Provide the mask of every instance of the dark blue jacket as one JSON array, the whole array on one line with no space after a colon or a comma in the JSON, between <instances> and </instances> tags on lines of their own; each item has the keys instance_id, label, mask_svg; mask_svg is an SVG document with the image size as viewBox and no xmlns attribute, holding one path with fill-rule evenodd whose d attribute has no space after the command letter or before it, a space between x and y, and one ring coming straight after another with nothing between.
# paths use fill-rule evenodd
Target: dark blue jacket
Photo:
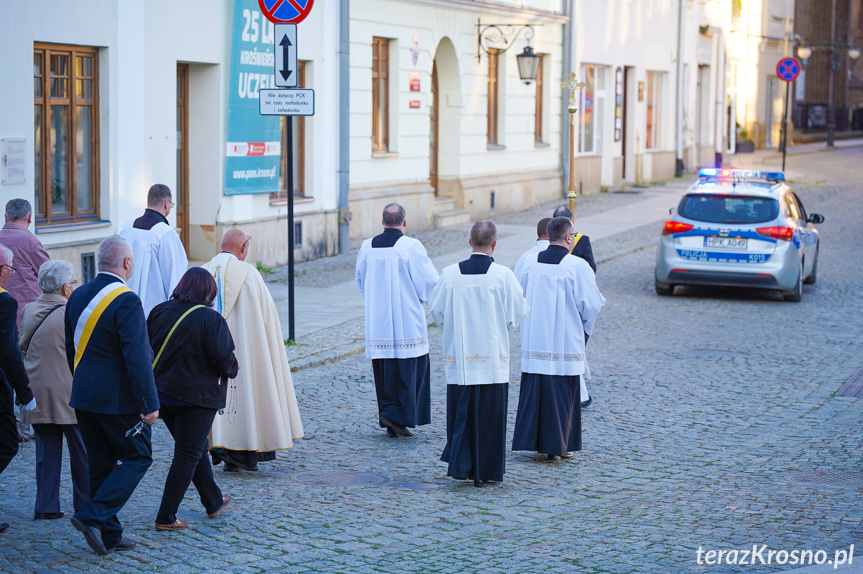
<instances>
[{"instance_id":1,"label":"dark blue jacket","mask_svg":"<svg viewBox=\"0 0 863 574\"><path fill-rule=\"evenodd\" d=\"M34 398L29 386L29 380L23 364L22 357L18 342L17 316L18 312L18 302L7 292L1 292L0 297L0 378L5 380L15 392L20 403L26 405ZM0 386L4 384L0 379Z\"/></svg>"},{"instance_id":2,"label":"dark blue jacket","mask_svg":"<svg viewBox=\"0 0 863 574\"><path fill-rule=\"evenodd\" d=\"M77 369L74 369L75 352L74 331L79 317L90 302L106 285L120 280L112 275L99 273L96 278L74 291L66 305L65 328L66 352L70 368L73 372L73 383L70 404L73 408L100 414L146 414L160 409L152 367L153 355L149 341L146 322L140 299L132 292L121 294L105 310L96 325Z\"/></svg>"},{"instance_id":3,"label":"dark blue jacket","mask_svg":"<svg viewBox=\"0 0 863 574\"><path fill-rule=\"evenodd\" d=\"M596 266L589 237L583 234L579 241L575 246L571 254L581 258L586 261L594 272L596 274Z\"/></svg>"}]
</instances>

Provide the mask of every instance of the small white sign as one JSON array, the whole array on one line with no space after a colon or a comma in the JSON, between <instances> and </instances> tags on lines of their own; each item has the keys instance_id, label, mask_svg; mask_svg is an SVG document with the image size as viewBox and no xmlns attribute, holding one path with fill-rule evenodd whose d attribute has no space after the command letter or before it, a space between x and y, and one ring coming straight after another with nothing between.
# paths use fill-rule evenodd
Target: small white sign
<instances>
[{"instance_id":1,"label":"small white sign","mask_svg":"<svg viewBox=\"0 0 863 574\"><path fill-rule=\"evenodd\" d=\"M275 77L275 85L279 87L296 87L298 83L297 39L297 24L274 24Z\"/></svg>"},{"instance_id":2,"label":"small white sign","mask_svg":"<svg viewBox=\"0 0 863 574\"><path fill-rule=\"evenodd\" d=\"M259 110L261 115L308 116L315 115L315 93L313 89L260 89L259 94Z\"/></svg>"},{"instance_id":3,"label":"small white sign","mask_svg":"<svg viewBox=\"0 0 863 574\"><path fill-rule=\"evenodd\" d=\"M26 138L2 138L0 141L0 174L0 183L5 184L19 184L26 183Z\"/></svg>"}]
</instances>

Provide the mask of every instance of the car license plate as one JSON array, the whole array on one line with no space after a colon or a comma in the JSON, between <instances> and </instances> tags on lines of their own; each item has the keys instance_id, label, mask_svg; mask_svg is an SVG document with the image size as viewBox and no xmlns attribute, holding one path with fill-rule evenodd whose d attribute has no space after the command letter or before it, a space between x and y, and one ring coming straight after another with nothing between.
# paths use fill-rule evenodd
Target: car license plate
<instances>
[{"instance_id":1,"label":"car license plate","mask_svg":"<svg viewBox=\"0 0 863 574\"><path fill-rule=\"evenodd\" d=\"M746 249L748 244L748 238L728 237L722 237L708 236L704 238L704 247L723 248Z\"/></svg>"}]
</instances>

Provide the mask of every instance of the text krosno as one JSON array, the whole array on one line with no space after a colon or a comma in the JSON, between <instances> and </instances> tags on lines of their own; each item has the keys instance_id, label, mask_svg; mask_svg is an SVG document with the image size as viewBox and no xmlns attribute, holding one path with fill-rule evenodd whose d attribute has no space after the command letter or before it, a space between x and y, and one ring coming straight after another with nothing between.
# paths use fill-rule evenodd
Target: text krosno
<instances>
[{"instance_id":1,"label":"text krosno","mask_svg":"<svg viewBox=\"0 0 863 574\"><path fill-rule=\"evenodd\" d=\"M833 559L828 559L828 552L824 550L779 550L771 549L764 545L760 546L756 544L750 549L739 549L705 550L700 545L697 551L697 564L718 565L724 564L735 565L765 565L769 564L792 565L832 564L835 570L840 565L852 564L854 553L854 547L852 543L848 550L841 549L835 550Z\"/></svg>"}]
</instances>

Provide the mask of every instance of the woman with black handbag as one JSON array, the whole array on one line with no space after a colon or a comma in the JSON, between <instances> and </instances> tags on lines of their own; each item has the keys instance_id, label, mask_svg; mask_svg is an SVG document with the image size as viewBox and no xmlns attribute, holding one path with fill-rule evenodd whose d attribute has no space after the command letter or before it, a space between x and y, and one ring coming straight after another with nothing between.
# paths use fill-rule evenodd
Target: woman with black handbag
<instances>
[{"instance_id":1,"label":"woman with black handbag","mask_svg":"<svg viewBox=\"0 0 863 574\"><path fill-rule=\"evenodd\" d=\"M189 485L194 483L209 518L219 515L231 500L231 495L223 495L214 478L207 449L209 433L217 411L225 407L228 380L237 377L238 364L233 352L235 347L230 331L223 317L210 308L217 293L217 286L212 276L203 268L192 268L186 272L174 290L170 300L153 308L147 320L150 342L155 356L153 368L161 406L160 415L175 440L175 450L155 524L157 530L168 531L184 529L188 524L175 515Z\"/></svg>"}]
</instances>

